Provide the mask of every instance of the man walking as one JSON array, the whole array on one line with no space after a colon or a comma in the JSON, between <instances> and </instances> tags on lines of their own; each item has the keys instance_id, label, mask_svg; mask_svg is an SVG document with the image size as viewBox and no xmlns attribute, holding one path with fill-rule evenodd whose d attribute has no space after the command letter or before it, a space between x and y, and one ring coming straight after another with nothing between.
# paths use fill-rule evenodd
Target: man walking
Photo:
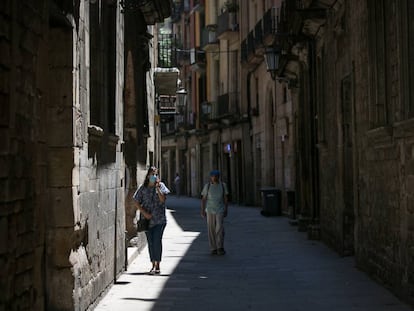
<instances>
[{"instance_id":1,"label":"man walking","mask_svg":"<svg viewBox=\"0 0 414 311\"><path fill-rule=\"evenodd\" d=\"M220 181L220 173L217 169L210 172L210 183L205 184L201 193L202 198L201 203L201 215L203 218L207 218L208 236L210 250L212 255L225 255L224 244L224 217L226 217L228 212L228 192L227 185Z\"/></svg>"}]
</instances>

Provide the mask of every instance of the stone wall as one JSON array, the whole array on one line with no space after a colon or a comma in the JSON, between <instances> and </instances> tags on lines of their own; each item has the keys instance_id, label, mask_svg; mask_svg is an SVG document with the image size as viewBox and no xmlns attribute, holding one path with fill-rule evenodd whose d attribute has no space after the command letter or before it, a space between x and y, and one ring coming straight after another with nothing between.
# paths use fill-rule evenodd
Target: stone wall
<instances>
[{"instance_id":1,"label":"stone wall","mask_svg":"<svg viewBox=\"0 0 414 311\"><path fill-rule=\"evenodd\" d=\"M397 294L414 303L413 222L412 189L414 154L414 123L407 110L410 104L410 99L404 95L409 92L401 79L411 59L404 56L406 34L394 30L403 29L407 21L403 14L407 12L405 1L392 4L386 3L384 15L373 21L374 4L369 2L363 3L352 1L357 13L350 22L355 26L355 30L361 37L353 42L355 59L357 103L356 108L356 140L358 144L358 201L357 210L358 220L356 224L356 260L358 265L389 287ZM377 39L385 41L386 59L380 58L381 48L373 46ZM380 107L384 102L387 112L385 118L381 117ZM386 80L385 89L378 87L381 79ZM385 23L384 32L378 31ZM380 69L384 60L384 70ZM367 76L376 77L367 80ZM412 41L412 36L407 37Z\"/></svg>"},{"instance_id":2,"label":"stone wall","mask_svg":"<svg viewBox=\"0 0 414 311\"><path fill-rule=\"evenodd\" d=\"M43 289L45 248L45 222L43 221L49 193L47 187L47 163L45 110L44 94L38 69L42 64L39 58L44 51L40 47L45 38L44 29L47 20L46 1L2 1L0 5L0 56L1 75L0 82L0 136L2 142L0 148L0 203L0 261L2 268L0 274L0 310L43 310L45 293Z\"/></svg>"},{"instance_id":3,"label":"stone wall","mask_svg":"<svg viewBox=\"0 0 414 311\"><path fill-rule=\"evenodd\" d=\"M412 106L410 98L410 58L407 53L409 43L413 38L408 29L407 17L403 13L407 11L407 2L338 1L328 16L323 32L319 53L324 62L325 104L319 107L320 175L321 215L320 220L322 239L344 255L349 255L349 249L354 251L357 265L398 295L410 302L414 302L413 218L414 160L414 123L411 112Z\"/></svg>"},{"instance_id":4,"label":"stone wall","mask_svg":"<svg viewBox=\"0 0 414 311\"><path fill-rule=\"evenodd\" d=\"M0 280L0 310L86 310L125 267L125 212L124 208L125 182L124 174L125 168L121 146L123 134L123 102L122 98L124 65L123 60L123 19L118 8L115 23L110 26L116 29L117 47L115 80L115 133L110 134L103 126L96 153L91 152L91 134L89 120L90 79L89 70L89 2L76 0L74 6L65 1L56 4L52 1L3 1L0 5L1 78L0 83L0 131L3 143L0 148L0 180L2 185L0 195L0 262L3 267ZM101 34L106 35L104 28Z\"/></svg>"},{"instance_id":5,"label":"stone wall","mask_svg":"<svg viewBox=\"0 0 414 311\"><path fill-rule=\"evenodd\" d=\"M80 94L74 101L74 136L73 161L71 169L71 179L72 206L74 222L72 226L70 253L68 258L73 276L71 296L75 310L86 310L115 279L125 266L125 167L121 146L123 134L123 75L124 71L123 52L123 15L112 4L106 3L100 7L101 22L98 26L90 13L92 3L80 1L79 27L75 35L76 54L74 58L76 71L74 77L75 95ZM96 107L102 109L99 114L106 115L106 119L92 118L95 123L91 125L92 117L88 118ZM105 51L94 50L87 42L92 42L91 35L99 36L93 42L99 42ZM115 129L106 120L111 117L111 108L115 111L114 119ZM114 89L114 99L106 95L107 89ZM111 34L115 39L116 53L111 48ZM96 99L94 95L99 96L99 106L94 106ZM110 76L115 76L115 85L111 85ZM115 57L115 63L108 62L108 57ZM100 59L93 63L93 68L91 58ZM93 94L92 90L91 84L95 85ZM94 11L98 9L95 3ZM61 230L58 226L57 233Z\"/></svg>"},{"instance_id":6,"label":"stone wall","mask_svg":"<svg viewBox=\"0 0 414 311\"><path fill-rule=\"evenodd\" d=\"M354 206L352 196L354 190L353 179L353 158L354 146L352 132L353 126L351 113L345 113L353 111L353 85L354 73L351 59L353 55L348 47L352 33L352 26L347 18L347 9L345 3L338 2L337 6L330 11L321 36L322 40L318 41L317 58L318 74L321 78L321 93L318 97L318 146L320 169L319 173L320 199L320 218L321 236L324 241L342 255L352 255L354 251L353 239L354 217Z\"/></svg>"}]
</instances>

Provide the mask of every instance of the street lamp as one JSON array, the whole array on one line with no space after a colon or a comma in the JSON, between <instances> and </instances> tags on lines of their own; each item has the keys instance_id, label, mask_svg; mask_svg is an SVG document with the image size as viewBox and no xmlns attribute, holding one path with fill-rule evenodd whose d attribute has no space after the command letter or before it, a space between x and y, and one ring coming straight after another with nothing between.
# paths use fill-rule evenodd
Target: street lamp
<instances>
[{"instance_id":1,"label":"street lamp","mask_svg":"<svg viewBox=\"0 0 414 311\"><path fill-rule=\"evenodd\" d=\"M176 93L177 99L177 106L183 107L185 105L185 101L187 93L187 92L184 88L180 88Z\"/></svg>"},{"instance_id":2,"label":"street lamp","mask_svg":"<svg viewBox=\"0 0 414 311\"><path fill-rule=\"evenodd\" d=\"M276 80L277 72L279 68L279 63L281 54L281 50L280 46L276 45L266 47L264 54L266 65L267 71L270 72L271 76L273 80Z\"/></svg>"},{"instance_id":3,"label":"street lamp","mask_svg":"<svg viewBox=\"0 0 414 311\"><path fill-rule=\"evenodd\" d=\"M187 119L186 113L187 115L186 108L186 102L187 92L184 88L180 88L176 93L177 101L177 111L178 109L180 115L176 117L177 123L178 125L182 125L185 126L186 124L186 117Z\"/></svg>"}]
</instances>

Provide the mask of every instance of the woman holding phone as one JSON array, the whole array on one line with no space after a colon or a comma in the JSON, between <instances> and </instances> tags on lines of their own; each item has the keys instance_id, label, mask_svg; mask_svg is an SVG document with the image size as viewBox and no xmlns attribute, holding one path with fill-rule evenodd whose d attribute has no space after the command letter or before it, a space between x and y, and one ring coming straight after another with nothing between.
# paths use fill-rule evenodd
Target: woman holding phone
<instances>
[{"instance_id":1,"label":"woman holding phone","mask_svg":"<svg viewBox=\"0 0 414 311\"><path fill-rule=\"evenodd\" d=\"M152 267L149 273L153 275L160 274L160 265L162 254L162 239L166 224L166 219L165 206L166 196L170 191L160 180L157 174L158 170L154 167L150 167L146 175L144 182L135 193L133 197L137 204L137 208L144 217L150 220L148 232L147 230L146 233L150 259Z\"/></svg>"}]
</instances>

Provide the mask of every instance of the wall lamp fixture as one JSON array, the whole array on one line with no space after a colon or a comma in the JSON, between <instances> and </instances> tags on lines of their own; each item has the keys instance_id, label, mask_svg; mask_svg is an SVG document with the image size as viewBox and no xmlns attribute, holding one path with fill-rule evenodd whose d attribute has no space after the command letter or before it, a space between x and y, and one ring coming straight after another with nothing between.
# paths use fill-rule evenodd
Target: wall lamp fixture
<instances>
[{"instance_id":1,"label":"wall lamp fixture","mask_svg":"<svg viewBox=\"0 0 414 311\"><path fill-rule=\"evenodd\" d=\"M267 71L270 72L271 76L273 80L276 80L277 74L279 67L280 58L282 51L279 45L274 45L272 46L266 47L265 50L264 54L266 65Z\"/></svg>"},{"instance_id":2,"label":"wall lamp fixture","mask_svg":"<svg viewBox=\"0 0 414 311\"><path fill-rule=\"evenodd\" d=\"M184 88L180 88L176 93L177 101L177 105L183 107L181 106L185 106L185 101L187 93L187 92Z\"/></svg>"},{"instance_id":3,"label":"wall lamp fixture","mask_svg":"<svg viewBox=\"0 0 414 311\"><path fill-rule=\"evenodd\" d=\"M278 72L280 68L281 57L284 53L282 52L282 48L278 45L274 44L265 48L264 56L266 64L267 71L270 73L272 80L280 82L286 82L289 88L297 86L297 78L286 77L285 75L281 76L278 76Z\"/></svg>"}]
</instances>

